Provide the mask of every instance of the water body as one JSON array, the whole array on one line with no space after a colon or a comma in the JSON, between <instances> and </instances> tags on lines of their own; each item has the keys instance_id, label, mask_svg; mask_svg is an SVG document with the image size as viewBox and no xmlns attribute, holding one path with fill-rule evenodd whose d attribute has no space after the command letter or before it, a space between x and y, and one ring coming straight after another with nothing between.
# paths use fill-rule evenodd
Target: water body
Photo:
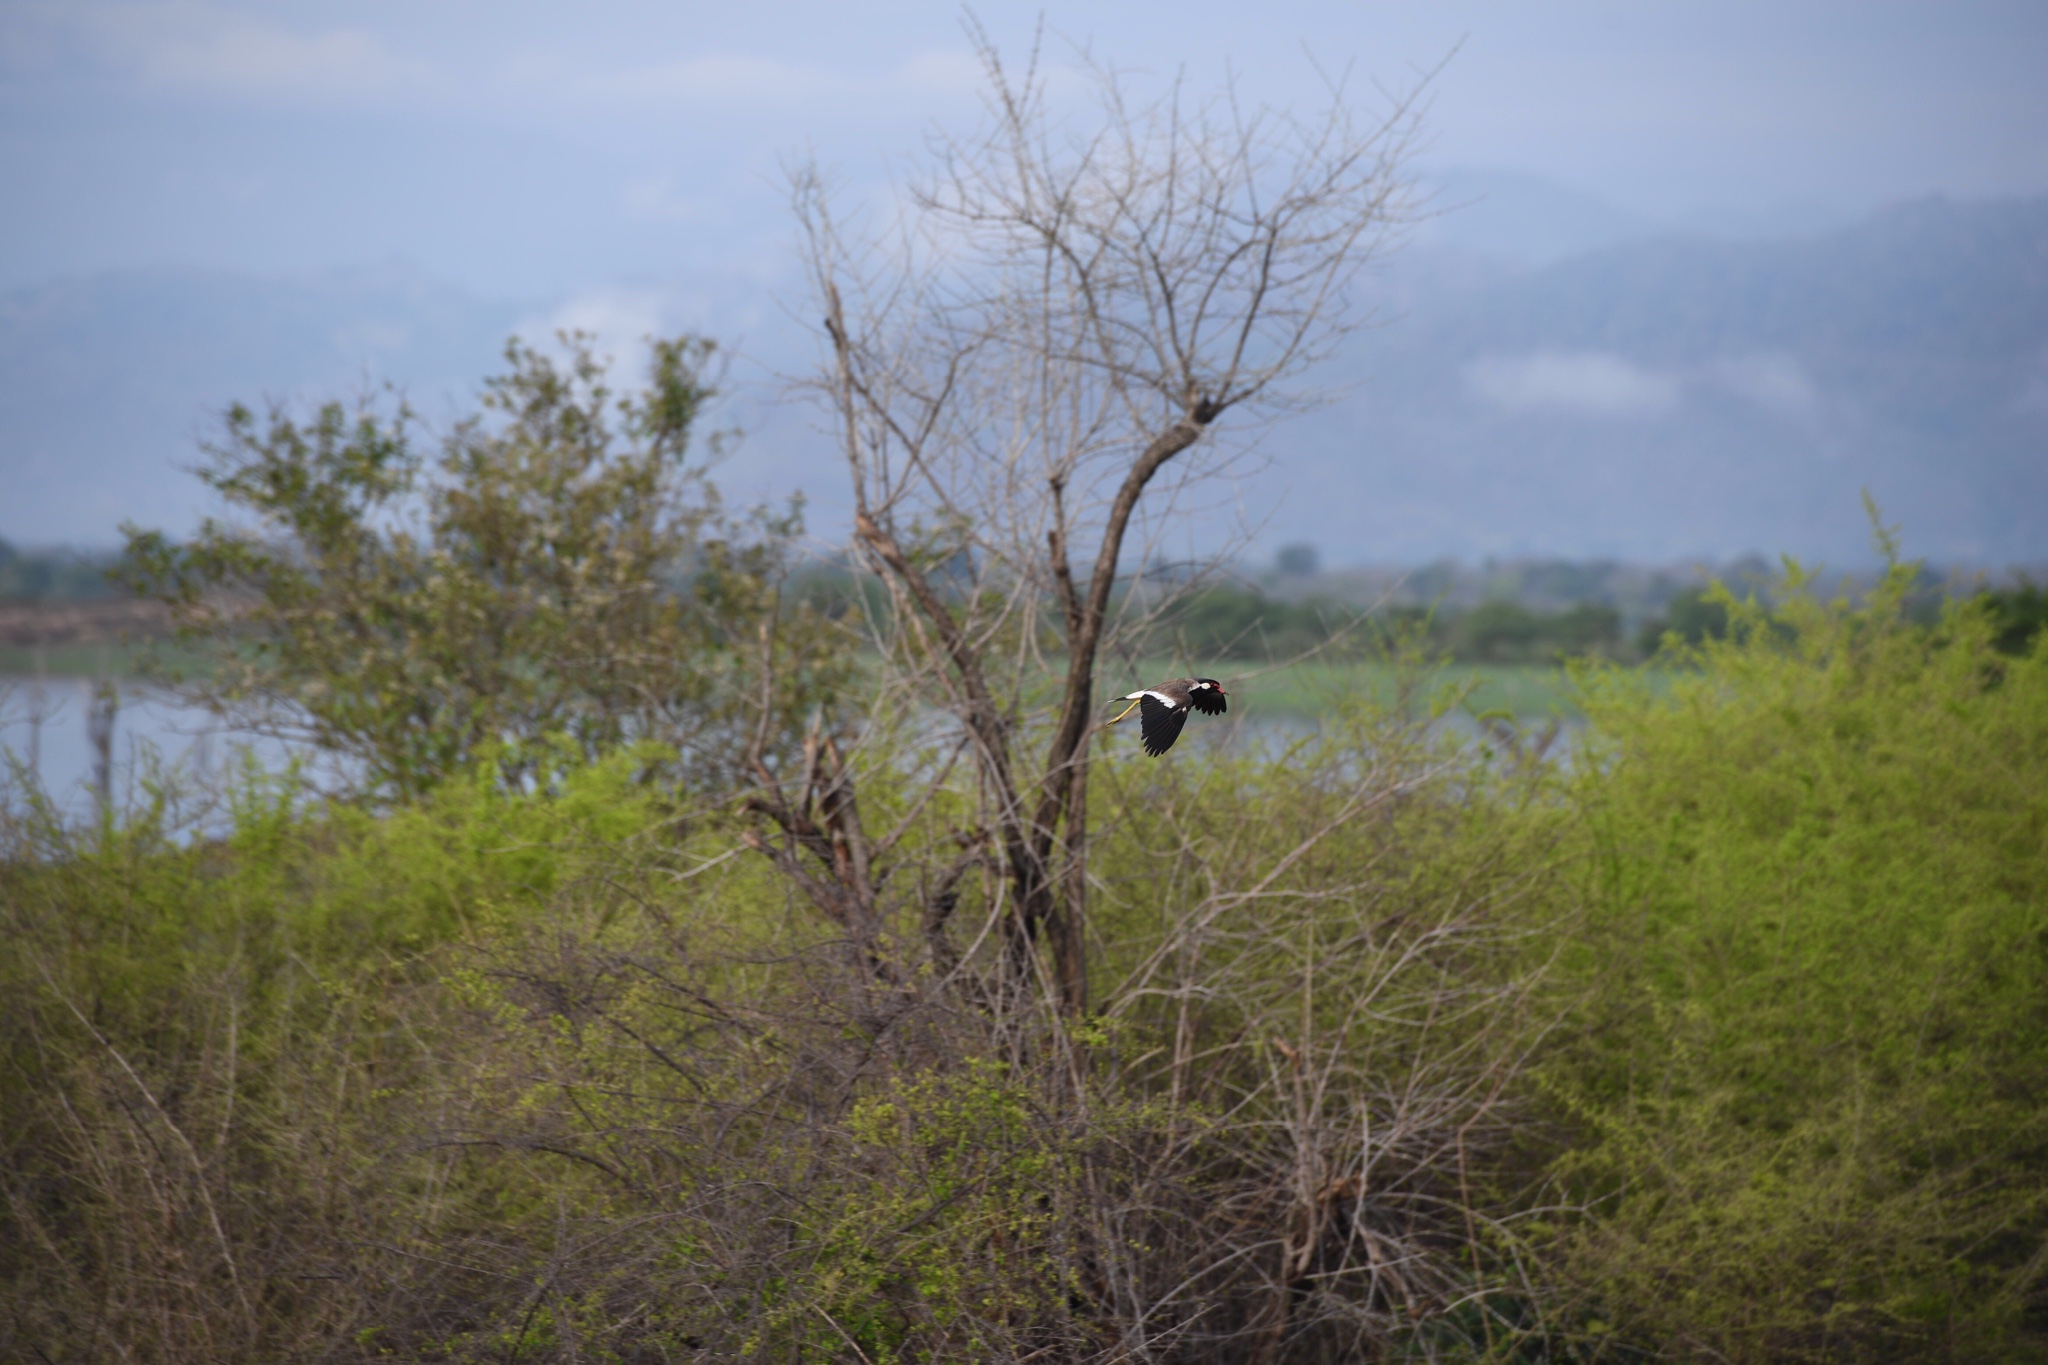
<instances>
[{"instance_id":1,"label":"water body","mask_svg":"<svg viewBox=\"0 0 2048 1365\"><path fill-rule=\"evenodd\" d=\"M110 794L119 806L138 794L136 783L153 768L172 773L196 792L213 789L250 756L266 770L282 770L296 751L277 739L228 726L206 709L188 704L170 692L128 680L115 683L115 703L106 749ZM37 678L0 676L0 748L69 816L84 817L95 808L101 751L92 732L96 682L80 677ZM1276 757L1320 728L1315 718L1288 709L1261 715L1242 707L1225 718L1194 717L1175 752L1185 760L1215 751ZM337 785L344 768L330 756L317 756L310 767L317 785ZM1468 716L1455 712L1437 723L1466 739L1482 739L1481 727ZM1107 747L1137 742L1135 721L1099 741ZM1568 753L1580 727L1568 724L1555 753Z\"/></svg>"},{"instance_id":2,"label":"water body","mask_svg":"<svg viewBox=\"0 0 2048 1365\"><path fill-rule=\"evenodd\" d=\"M225 725L220 719L164 690L126 680L112 683L112 707L98 708L110 723L104 749L110 794L119 805L135 794L137 782L153 769L173 774L196 790L211 789L248 754L267 770L282 769L291 759L291 749L279 741ZM103 750L94 732L97 682L77 677L43 678L0 676L0 749L68 815L87 815L95 805Z\"/></svg>"}]
</instances>

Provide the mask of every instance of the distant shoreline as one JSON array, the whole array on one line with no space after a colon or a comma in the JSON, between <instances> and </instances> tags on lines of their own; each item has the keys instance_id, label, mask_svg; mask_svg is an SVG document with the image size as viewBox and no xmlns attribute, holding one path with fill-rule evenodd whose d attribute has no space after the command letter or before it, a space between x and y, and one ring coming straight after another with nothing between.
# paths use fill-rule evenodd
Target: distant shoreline
<instances>
[{"instance_id":1,"label":"distant shoreline","mask_svg":"<svg viewBox=\"0 0 2048 1365\"><path fill-rule=\"evenodd\" d=\"M0 602L0 674L22 677L125 676L135 673L143 645L168 640L174 631L170 609L156 602L117 598L50 602Z\"/></svg>"}]
</instances>

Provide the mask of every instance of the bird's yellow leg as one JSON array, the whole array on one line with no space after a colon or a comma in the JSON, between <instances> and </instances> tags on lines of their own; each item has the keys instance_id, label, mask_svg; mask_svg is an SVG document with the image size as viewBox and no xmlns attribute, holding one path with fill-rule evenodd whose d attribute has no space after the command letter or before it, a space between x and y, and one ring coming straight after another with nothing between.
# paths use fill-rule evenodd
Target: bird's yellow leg
<instances>
[{"instance_id":1,"label":"bird's yellow leg","mask_svg":"<svg viewBox=\"0 0 2048 1365\"><path fill-rule=\"evenodd\" d=\"M1142 703L1142 698L1131 702L1119 715L1105 723L1113 726L1127 716Z\"/></svg>"}]
</instances>

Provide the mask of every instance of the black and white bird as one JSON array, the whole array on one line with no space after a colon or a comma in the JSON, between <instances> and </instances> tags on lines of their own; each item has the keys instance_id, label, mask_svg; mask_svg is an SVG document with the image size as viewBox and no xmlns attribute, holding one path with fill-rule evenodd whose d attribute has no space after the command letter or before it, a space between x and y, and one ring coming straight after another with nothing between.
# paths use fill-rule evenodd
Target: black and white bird
<instances>
[{"instance_id":1,"label":"black and white bird","mask_svg":"<svg viewBox=\"0 0 2048 1365\"><path fill-rule=\"evenodd\" d=\"M1118 698L1132 704L1107 723L1114 726L1134 709L1140 710L1143 745L1148 755L1163 755L1178 738L1191 710L1218 716L1227 710L1226 692L1218 680L1207 678L1177 678Z\"/></svg>"}]
</instances>

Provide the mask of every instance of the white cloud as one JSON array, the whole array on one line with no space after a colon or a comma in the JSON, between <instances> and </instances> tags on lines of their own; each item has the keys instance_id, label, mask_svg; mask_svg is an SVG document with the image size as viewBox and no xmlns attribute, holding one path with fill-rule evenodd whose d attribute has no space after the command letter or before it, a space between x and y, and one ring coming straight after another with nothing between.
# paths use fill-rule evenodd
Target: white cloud
<instances>
[{"instance_id":1,"label":"white cloud","mask_svg":"<svg viewBox=\"0 0 2048 1365\"><path fill-rule=\"evenodd\" d=\"M381 95L421 81L428 75L425 63L396 53L380 36L360 29L334 28L301 34L272 24L238 21L210 30L151 44L140 53L139 74L147 84L241 95L286 96L299 99Z\"/></svg>"},{"instance_id":2,"label":"white cloud","mask_svg":"<svg viewBox=\"0 0 2048 1365\"><path fill-rule=\"evenodd\" d=\"M818 65L738 53L716 53L687 60L632 68L589 70L567 77L566 86L582 96L657 103L770 104L801 103L817 99L935 93L958 94L978 88L983 76L976 58L964 51L932 50L916 53L882 75L858 75Z\"/></svg>"},{"instance_id":3,"label":"white cloud","mask_svg":"<svg viewBox=\"0 0 2048 1365\"><path fill-rule=\"evenodd\" d=\"M1777 415L1791 417L1810 416L1819 410L1821 403L1819 391L1796 358L1783 354L1758 354L1718 361L1707 370L1707 382Z\"/></svg>"},{"instance_id":4,"label":"white cloud","mask_svg":"<svg viewBox=\"0 0 2048 1365\"><path fill-rule=\"evenodd\" d=\"M546 317L525 319L515 330L529 342L553 354L557 349L553 341L558 332L584 332L596 337L596 350L601 354L636 353L644 338L663 334L670 311L664 294L652 289L602 288L575 294Z\"/></svg>"},{"instance_id":5,"label":"white cloud","mask_svg":"<svg viewBox=\"0 0 2048 1365\"><path fill-rule=\"evenodd\" d=\"M360 27L339 25L297 30L264 16L183 0L144 4L126 0L115 3L29 4L10 10L0 31L0 54L11 64L47 65L69 54L125 74L146 88L283 99L298 102L385 96L399 89L424 86L430 70L424 61L398 51L379 34Z\"/></svg>"},{"instance_id":6,"label":"white cloud","mask_svg":"<svg viewBox=\"0 0 2048 1365\"><path fill-rule=\"evenodd\" d=\"M586 72L577 83L587 93L628 99L701 101L722 103L766 101L775 102L806 96L836 84L827 72L780 60L724 53L684 61L612 71Z\"/></svg>"},{"instance_id":7,"label":"white cloud","mask_svg":"<svg viewBox=\"0 0 2048 1365\"><path fill-rule=\"evenodd\" d=\"M621 204L635 218L660 222L687 222L700 218L708 206L703 197L684 194L675 175L660 174L629 182L621 191Z\"/></svg>"},{"instance_id":8,"label":"white cloud","mask_svg":"<svg viewBox=\"0 0 2048 1365\"><path fill-rule=\"evenodd\" d=\"M353 358L366 353L382 352L395 354L405 351L411 343L411 328L402 322L365 320L336 329L331 338L335 349L342 354Z\"/></svg>"},{"instance_id":9,"label":"white cloud","mask_svg":"<svg viewBox=\"0 0 2048 1365\"><path fill-rule=\"evenodd\" d=\"M677 43L645 44L602 57L548 44L449 47L445 30L389 17L359 17L333 6L331 19L293 20L258 5L219 0L0 0L0 70L53 70L69 57L117 73L145 89L290 103L422 104L492 110L591 112L595 108L801 108L815 102L957 96L980 86L980 64L966 48L917 48L889 66L782 58L759 46L715 50L672 61L661 57ZM425 54L437 41L436 60Z\"/></svg>"},{"instance_id":10,"label":"white cloud","mask_svg":"<svg viewBox=\"0 0 2048 1365\"><path fill-rule=\"evenodd\" d=\"M1643 369L1618 356L1602 352L1539 351L1520 356L1487 356L1466 367L1466 385L1480 398L1508 412L1553 411L1605 417L1650 417L1676 406L1682 392L1678 380Z\"/></svg>"},{"instance_id":11,"label":"white cloud","mask_svg":"<svg viewBox=\"0 0 2048 1365\"><path fill-rule=\"evenodd\" d=\"M966 50L933 50L917 54L901 64L891 75L886 84L899 91L967 94L980 91L985 86L986 74L979 58Z\"/></svg>"}]
</instances>

